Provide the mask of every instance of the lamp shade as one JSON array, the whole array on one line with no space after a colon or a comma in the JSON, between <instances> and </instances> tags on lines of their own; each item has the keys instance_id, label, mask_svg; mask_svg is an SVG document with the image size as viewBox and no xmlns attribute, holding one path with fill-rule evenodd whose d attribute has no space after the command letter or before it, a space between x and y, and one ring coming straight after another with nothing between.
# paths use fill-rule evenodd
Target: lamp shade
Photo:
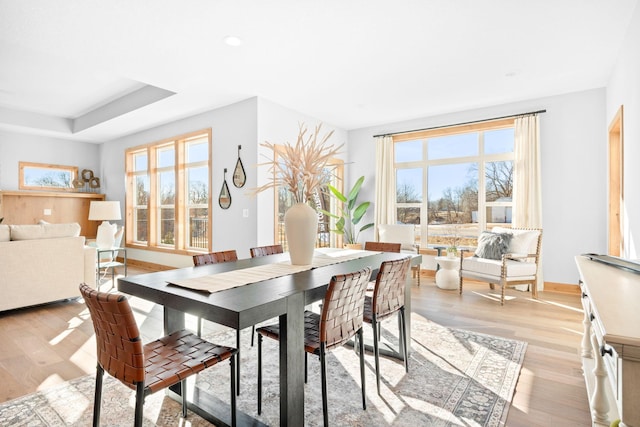
<instances>
[{"instance_id":1,"label":"lamp shade","mask_svg":"<svg viewBox=\"0 0 640 427\"><path fill-rule=\"evenodd\" d=\"M91 201L90 206L88 219L95 221L102 221L119 220L121 219L120 202L118 201Z\"/></svg>"}]
</instances>

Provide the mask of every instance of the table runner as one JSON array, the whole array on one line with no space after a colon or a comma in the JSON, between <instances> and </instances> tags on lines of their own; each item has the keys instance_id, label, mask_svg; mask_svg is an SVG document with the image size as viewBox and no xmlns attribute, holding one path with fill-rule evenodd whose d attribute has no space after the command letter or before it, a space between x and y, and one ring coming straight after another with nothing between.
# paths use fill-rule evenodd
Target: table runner
<instances>
[{"instance_id":1,"label":"table runner","mask_svg":"<svg viewBox=\"0 0 640 427\"><path fill-rule=\"evenodd\" d=\"M290 261L286 261L214 274L197 278L173 281L168 283L178 286L211 293L217 292L252 283L263 281L325 266L363 257L368 255L380 253L372 251L329 248L315 249L311 265L292 265Z\"/></svg>"}]
</instances>

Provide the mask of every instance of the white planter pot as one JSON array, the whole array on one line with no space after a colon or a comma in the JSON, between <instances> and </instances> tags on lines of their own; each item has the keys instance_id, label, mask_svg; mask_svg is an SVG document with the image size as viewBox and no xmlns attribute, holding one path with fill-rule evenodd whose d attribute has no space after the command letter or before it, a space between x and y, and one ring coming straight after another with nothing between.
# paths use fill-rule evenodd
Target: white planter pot
<instances>
[{"instance_id":1,"label":"white planter pot","mask_svg":"<svg viewBox=\"0 0 640 427\"><path fill-rule=\"evenodd\" d=\"M310 265L312 260L317 236L318 215L316 211L307 204L303 203L297 203L287 210L284 217L285 231L292 265Z\"/></svg>"}]
</instances>

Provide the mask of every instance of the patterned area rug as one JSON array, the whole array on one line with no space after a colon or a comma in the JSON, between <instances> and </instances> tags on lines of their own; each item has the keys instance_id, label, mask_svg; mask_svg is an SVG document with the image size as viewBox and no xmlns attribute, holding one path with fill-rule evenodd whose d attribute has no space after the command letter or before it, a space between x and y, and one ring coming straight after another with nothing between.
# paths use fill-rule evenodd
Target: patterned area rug
<instances>
[{"instance_id":1,"label":"patterned area rug","mask_svg":"<svg viewBox=\"0 0 640 427\"><path fill-rule=\"evenodd\" d=\"M497 426L504 425L526 349L526 343L462 330L446 328L413 313L412 318L412 350L408 375L404 370L402 363L392 358L381 357L382 384L381 395L376 394L374 360L370 352L365 355L366 364L367 410L361 410L359 358L352 348L345 347L332 351L328 358L329 421L335 426L401 426L412 425L445 426ZM7 402L0 405L0 426L91 426L95 376L89 375L61 385ZM265 338L263 348L263 414L257 417L257 390L256 371L257 347L250 347L250 329L243 331L241 394L238 399L238 408L268 425L279 425L278 351L277 341ZM101 421L104 426L131 426L133 421L134 392L105 375ZM186 421L180 418L180 404L160 392L147 397L145 405L145 426L192 426L211 425L191 411ZM318 359L310 356L308 382L305 388L305 419L308 426L322 425L322 405ZM197 379L197 386L229 402L229 366L226 362L204 371ZM391 319L383 323L383 338L391 347L397 344L397 321ZM235 345L235 333L230 331L207 338L214 342ZM371 329L365 329L365 336L371 336Z\"/></svg>"}]
</instances>

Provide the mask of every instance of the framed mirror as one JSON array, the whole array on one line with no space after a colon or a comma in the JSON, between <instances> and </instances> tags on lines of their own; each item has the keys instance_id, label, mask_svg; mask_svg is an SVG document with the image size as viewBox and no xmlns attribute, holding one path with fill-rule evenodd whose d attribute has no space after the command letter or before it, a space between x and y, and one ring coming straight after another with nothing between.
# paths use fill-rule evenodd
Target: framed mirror
<instances>
[{"instance_id":1,"label":"framed mirror","mask_svg":"<svg viewBox=\"0 0 640 427\"><path fill-rule=\"evenodd\" d=\"M219 204L222 209L227 209L230 207L231 203L231 197L226 179L227 168L225 168L224 171L224 178L223 183L219 196Z\"/></svg>"},{"instance_id":2,"label":"framed mirror","mask_svg":"<svg viewBox=\"0 0 640 427\"><path fill-rule=\"evenodd\" d=\"M246 175L245 171L240 155L241 145L238 145L238 157L235 169L233 175L233 182L235 187L240 188L244 186L246 181Z\"/></svg>"},{"instance_id":3,"label":"framed mirror","mask_svg":"<svg viewBox=\"0 0 640 427\"><path fill-rule=\"evenodd\" d=\"M19 188L22 190L45 190L68 191L75 191L74 182L78 177L78 168L73 166L69 166L46 164L26 162L19 162Z\"/></svg>"}]
</instances>

